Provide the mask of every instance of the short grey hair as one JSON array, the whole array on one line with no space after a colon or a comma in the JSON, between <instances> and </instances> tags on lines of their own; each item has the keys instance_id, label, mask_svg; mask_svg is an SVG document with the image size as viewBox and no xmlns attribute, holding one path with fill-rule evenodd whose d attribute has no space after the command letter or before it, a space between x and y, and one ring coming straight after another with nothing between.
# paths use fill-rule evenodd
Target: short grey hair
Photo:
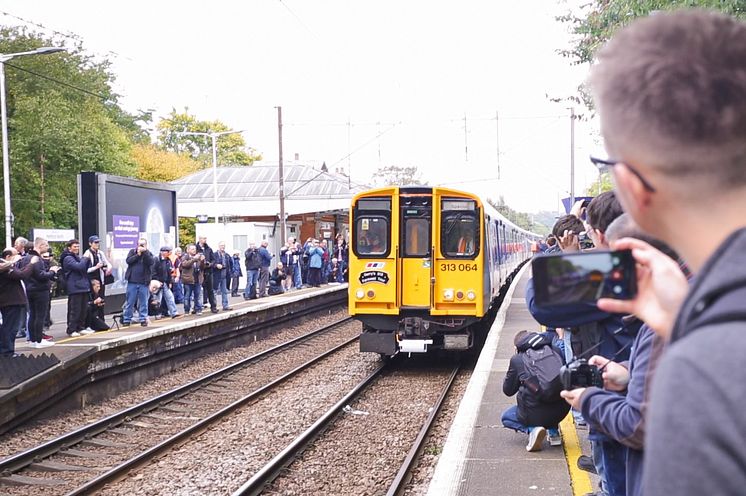
<instances>
[{"instance_id":1,"label":"short grey hair","mask_svg":"<svg viewBox=\"0 0 746 496\"><path fill-rule=\"evenodd\" d=\"M597 54L598 63L593 67L589 81L601 118L603 134L612 157L621 160L639 159L651 168L689 190L691 185L709 189L736 188L746 186L746 24L726 15L703 10L691 9L656 14L637 20L618 32ZM691 175L697 175L697 181L691 181Z\"/></svg>"}]
</instances>

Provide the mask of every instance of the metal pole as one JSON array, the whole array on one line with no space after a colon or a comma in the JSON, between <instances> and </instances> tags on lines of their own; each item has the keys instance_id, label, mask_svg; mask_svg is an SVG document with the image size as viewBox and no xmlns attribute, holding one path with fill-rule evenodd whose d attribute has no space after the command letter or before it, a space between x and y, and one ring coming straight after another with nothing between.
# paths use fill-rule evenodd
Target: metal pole
<instances>
[{"instance_id":1,"label":"metal pole","mask_svg":"<svg viewBox=\"0 0 746 496\"><path fill-rule=\"evenodd\" d=\"M8 142L7 121L6 99L5 76L5 60L0 63L0 100L1 113L2 141L3 169L4 197L5 231L5 247L12 247L11 240L12 219L11 204L10 179Z\"/></svg>"},{"instance_id":2,"label":"metal pole","mask_svg":"<svg viewBox=\"0 0 746 496\"><path fill-rule=\"evenodd\" d=\"M499 135L499 114L496 110L496 149L497 165L497 169L498 181L501 177L500 170L500 158Z\"/></svg>"},{"instance_id":3,"label":"metal pole","mask_svg":"<svg viewBox=\"0 0 746 496\"><path fill-rule=\"evenodd\" d=\"M571 206L575 204L575 190L574 177L575 173L574 160L574 153L575 115L574 107L570 108L571 113L570 117L571 121L571 132L570 155L570 204Z\"/></svg>"},{"instance_id":4,"label":"metal pole","mask_svg":"<svg viewBox=\"0 0 746 496\"><path fill-rule=\"evenodd\" d=\"M279 165L278 169L279 173L279 189L280 211L280 226L281 230L280 241L281 246L284 246L286 239L286 229L284 185L283 162L282 130L282 123L281 106L277 106L278 118L278 135L279 157Z\"/></svg>"},{"instance_id":5,"label":"metal pole","mask_svg":"<svg viewBox=\"0 0 746 496\"><path fill-rule=\"evenodd\" d=\"M216 147L217 134L213 133L210 136L212 140L213 169L213 179L214 197L215 219L215 223L219 225L219 210L218 203L217 180L217 145Z\"/></svg>"}]
</instances>

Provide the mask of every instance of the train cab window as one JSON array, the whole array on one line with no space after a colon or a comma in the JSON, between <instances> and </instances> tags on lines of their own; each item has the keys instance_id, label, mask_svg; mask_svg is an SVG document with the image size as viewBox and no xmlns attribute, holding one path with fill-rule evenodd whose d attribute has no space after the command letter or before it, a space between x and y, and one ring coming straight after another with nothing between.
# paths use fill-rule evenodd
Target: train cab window
<instances>
[{"instance_id":1,"label":"train cab window","mask_svg":"<svg viewBox=\"0 0 746 496\"><path fill-rule=\"evenodd\" d=\"M441 222L441 250L446 257L471 258L477 255L479 248L479 218L475 202L470 200L443 199Z\"/></svg>"},{"instance_id":2,"label":"train cab window","mask_svg":"<svg viewBox=\"0 0 746 496\"><path fill-rule=\"evenodd\" d=\"M385 217L371 216L366 216L357 218L355 233L355 241L356 253L361 255L378 256L385 256L389 250L388 244L389 238L389 222Z\"/></svg>"}]
</instances>

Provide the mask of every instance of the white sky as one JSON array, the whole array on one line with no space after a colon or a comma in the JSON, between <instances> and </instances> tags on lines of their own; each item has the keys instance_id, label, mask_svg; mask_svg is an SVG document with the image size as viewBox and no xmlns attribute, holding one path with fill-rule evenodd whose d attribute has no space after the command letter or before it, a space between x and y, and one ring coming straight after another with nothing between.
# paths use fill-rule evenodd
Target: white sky
<instances>
[{"instance_id":1,"label":"white sky","mask_svg":"<svg viewBox=\"0 0 746 496\"><path fill-rule=\"evenodd\" d=\"M267 161L277 161L277 104L283 108L285 159L299 154L301 161L351 169L352 179L367 183L380 165L417 166L424 180L496 197L502 194L510 206L520 211L557 210L559 197L570 196L570 125L568 104L553 103L547 98L571 96L587 75L587 67L573 67L555 51L569 45L568 28L553 19L568 10L568 2L552 0L434 2L421 0L291 0L215 1L176 0L120 2L39 0L0 0L0 10L52 29L79 35L90 53L111 57L123 106L129 110L154 109L159 117L186 107L200 119L219 119L234 129L244 129L247 144L259 150ZM588 123L576 123L576 196L596 177L596 171L586 159L591 150L599 150L597 133ZM499 114L500 178L498 182L496 110ZM18 20L0 13L3 24L23 24Z\"/></svg>"}]
</instances>

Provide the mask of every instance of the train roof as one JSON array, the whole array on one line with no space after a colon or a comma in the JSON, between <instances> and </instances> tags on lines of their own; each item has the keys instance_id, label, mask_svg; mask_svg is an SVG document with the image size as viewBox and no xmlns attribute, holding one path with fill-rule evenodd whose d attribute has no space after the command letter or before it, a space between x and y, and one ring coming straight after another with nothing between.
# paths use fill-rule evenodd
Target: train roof
<instances>
[{"instance_id":1,"label":"train roof","mask_svg":"<svg viewBox=\"0 0 746 496\"><path fill-rule=\"evenodd\" d=\"M403 193L418 194L432 193L433 190L469 197L477 200L487 214L492 218L498 219L505 224L526 235L539 239L541 236L518 226L503 215L483 197L479 195L465 191L442 187L432 186L413 185L411 186L394 186L372 189L359 192L353 198L353 203L362 197L389 194L399 194Z\"/></svg>"}]
</instances>

